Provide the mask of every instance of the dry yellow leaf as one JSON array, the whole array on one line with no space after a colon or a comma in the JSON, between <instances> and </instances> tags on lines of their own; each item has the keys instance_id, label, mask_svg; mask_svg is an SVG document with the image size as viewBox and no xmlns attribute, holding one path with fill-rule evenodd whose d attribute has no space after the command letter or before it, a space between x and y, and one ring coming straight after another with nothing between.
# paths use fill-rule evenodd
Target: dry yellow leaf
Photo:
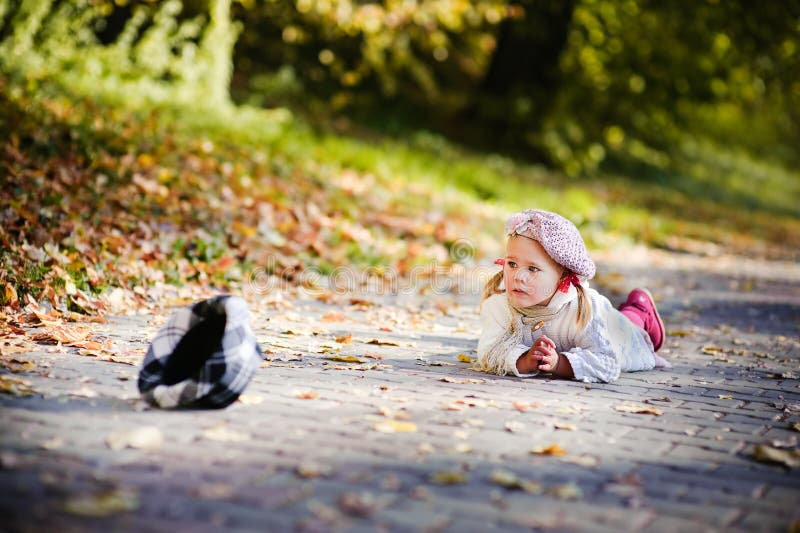
<instances>
[{"instance_id":1,"label":"dry yellow leaf","mask_svg":"<svg viewBox=\"0 0 800 533\"><path fill-rule=\"evenodd\" d=\"M70 500L65 503L64 510L68 513L79 516L100 517L108 516L120 512L135 511L139 506L139 499L138 494L132 490L119 488L110 491L78 498Z\"/></svg>"},{"instance_id":2,"label":"dry yellow leaf","mask_svg":"<svg viewBox=\"0 0 800 533\"><path fill-rule=\"evenodd\" d=\"M338 343L347 344L351 344L352 340L352 333L344 336L339 336L335 337L335 341Z\"/></svg>"},{"instance_id":3,"label":"dry yellow leaf","mask_svg":"<svg viewBox=\"0 0 800 533\"><path fill-rule=\"evenodd\" d=\"M754 459L760 462L773 463L780 464L789 468L796 468L800 467L800 450L794 449L780 449L765 445L757 445L753 452Z\"/></svg>"},{"instance_id":4,"label":"dry yellow leaf","mask_svg":"<svg viewBox=\"0 0 800 533\"><path fill-rule=\"evenodd\" d=\"M561 459L561 461L586 467L593 467L598 465L600 461L596 458L591 456L566 456Z\"/></svg>"},{"instance_id":5,"label":"dry yellow leaf","mask_svg":"<svg viewBox=\"0 0 800 533\"><path fill-rule=\"evenodd\" d=\"M90 335L91 331L87 328L76 326L56 326L47 328L43 331L32 336L31 339L37 342L49 344L55 344L60 343L66 345L74 344L84 340Z\"/></svg>"},{"instance_id":6,"label":"dry yellow leaf","mask_svg":"<svg viewBox=\"0 0 800 533\"><path fill-rule=\"evenodd\" d=\"M372 339L368 341L367 340L366 344L371 344L381 346L400 346L400 344L396 342L392 341L376 339Z\"/></svg>"},{"instance_id":7,"label":"dry yellow leaf","mask_svg":"<svg viewBox=\"0 0 800 533\"><path fill-rule=\"evenodd\" d=\"M359 358L355 356L350 355L346 356L340 355L332 355L324 358L327 360L338 362L359 363L365 363L369 361Z\"/></svg>"},{"instance_id":8,"label":"dry yellow leaf","mask_svg":"<svg viewBox=\"0 0 800 533\"><path fill-rule=\"evenodd\" d=\"M583 493L580 487L572 483L565 484L556 486L549 489L548 493L559 499L566 500L577 500L583 498Z\"/></svg>"},{"instance_id":9,"label":"dry yellow leaf","mask_svg":"<svg viewBox=\"0 0 800 533\"><path fill-rule=\"evenodd\" d=\"M302 391L297 393L296 392L295 397L301 399L315 399L319 397L319 394L313 391Z\"/></svg>"},{"instance_id":10,"label":"dry yellow leaf","mask_svg":"<svg viewBox=\"0 0 800 533\"><path fill-rule=\"evenodd\" d=\"M345 316L341 313L336 311L329 311L322 316L321 319L324 322L341 322L345 320Z\"/></svg>"},{"instance_id":11,"label":"dry yellow leaf","mask_svg":"<svg viewBox=\"0 0 800 533\"><path fill-rule=\"evenodd\" d=\"M490 481L505 488L512 490L523 490L528 493L539 494L543 493L543 485L537 482L521 479L512 472L501 469L496 469L490 473Z\"/></svg>"},{"instance_id":12,"label":"dry yellow leaf","mask_svg":"<svg viewBox=\"0 0 800 533\"><path fill-rule=\"evenodd\" d=\"M576 431L577 427L573 424L564 422L555 422L553 425L554 429L566 430L571 431Z\"/></svg>"},{"instance_id":13,"label":"dry yellow leaf","mask_svg":"<svg viewBox=\"0 0 800 533\"><path fill-rule=\"evenodd\" d=\"M264 401L264 397L260 395L255 395L243 394L238 397L238 402L248 405L256 405L261 403Z\"/></svg>"},{"instance_id":14,"label":"dry yellow leaf","mask_svg":"<svg viewBox=\"0 0 800 533\"><path fill-rule=\"evenodd\" d=\"M639 414L651 414L657 416L664 414L662 410L656 407L627 401L620 404L612 406L613 409L620 412Z\"/></svg>"},{"instance_id":15,"label":"dry yellow leaf","mask_svg":"<svg viewBox=\"0 0 800 533\"><path fill-rule=\"evenodd\" d=\"M557 456L564 455L568 452L565 449L556 444L551 444L550 446L544 447L535 448L530 450L530 454Z\"/></svg>"},{"instance_id":16,"label":"dry yellow leaf","mask_svg":"<svg viewBox=\"0 0 800 533\"><path fill-rule=\"evenodd\" d=\"M29 381L12 377L5 375L0 375L0 393L6 393L21 397L36 394L37 391L32 387Z\"/></svg>"},{"instance_id":17,"label":"dry yellow leaf","mask_svg":"<svg viewBox=\"0 0 800 533\"><path fill-rule=\"evenodd\" d=\"M158 427L152 426L144 426L130 430L114 432L107 437L106 442L109 448L116 451L127 448L150 450L155 450L160 448L163 443L163 436L161 431Z\"/></svg>"},{"instance_id":18,"label":"dry yellow leaf","mask_svg":"<svg viewBox=\"0 0 800 533\"><path fill-rule=\"evenodd\" d=\"M514 408L520 411L526 411L532 408L538 408L539 406L537 403L533 402L528 403L528 402L515 401L513 404Z\"/></svg>"},{"instance_id":19,"label":"dry yellow leaf","mask_svg":"<svg viewBox=\"0 0 800 533\"><path fill-rule=\"evenodd\" d=\"M722 394L718 395L719 400L720 399L726 399L730 400L734 398L733 397L732 395L725 394Z\"/></svg>"},{"instance_id":20,"label":"dry yellow leaf","mask_svg":"<svg viewBox=\"0 0 800 533\"><path fill-rule=\"evenodd\" d=\"M458 354L458 360L462 362L468 363L472 363L472 359L468 356L464 354Z\"/></svg>"},{"instance_id":21,"label":"dry yellow leaf","mask_svg":"<svg viewBox=\"0 0 800 533\"><path fill-rule=\"evenodd\" d=\"M205 439L220 442L243 442L248 441L252 438L250 434L230 429L221 424L203 431L202 435Z\"/></svg>"},{"instance_id":22,"label":"dry yellow leaf","mask_svg":"<svg viewBox=\"0 0 800 533\"><path fill-rule=\"evenodd\" d=\"M442 471L432 474L429 479L433 483L443 485L451 485L464 483L468 481L468 477L465 473L458 471Z\"/></svg>"},{"instance_id":23,"label":"dry yellow leaf","mask_svg":"<svg viewBox=\"0 0 800 533\"><path fill-rule=\"evenodd\" d=\"M400 422L393 420L387 420L374 425L374 430L384 433L395 433L416 432L417 428L416 424L409 422Z\"/></svg>"},{"instance_id":24,"label":"dry yellow leaf","mask_svg":"<svg viewBox=\"0 0 800 533\"><path fill-rule=\"evenodd\" d=\"M715 355L724 352L724 348L719 347L715 346L705 346L701 348L702 353L710 355Z\"/></svg>"}]
</instances>

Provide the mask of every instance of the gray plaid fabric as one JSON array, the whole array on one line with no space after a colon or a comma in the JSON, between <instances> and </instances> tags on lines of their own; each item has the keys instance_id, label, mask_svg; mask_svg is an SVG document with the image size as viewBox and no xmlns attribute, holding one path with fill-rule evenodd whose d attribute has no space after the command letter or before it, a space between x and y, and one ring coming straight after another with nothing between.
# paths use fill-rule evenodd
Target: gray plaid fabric
<instances>
[{"instance_id":1,"label":"gray plaid fabric","mask_svg":"<svg viewBox=\"0 0 800 533\"><path fill-rule=\"evenodd\" d=\"M223 408L235 401L249 383L262 358L262 353L249 326L249 311L243 299L232 296L218 296L176 311L157 333L150 346L139 374L138 387L144 399L153 405L166 408L177 407Z\"/></svg>"}]
</instances>

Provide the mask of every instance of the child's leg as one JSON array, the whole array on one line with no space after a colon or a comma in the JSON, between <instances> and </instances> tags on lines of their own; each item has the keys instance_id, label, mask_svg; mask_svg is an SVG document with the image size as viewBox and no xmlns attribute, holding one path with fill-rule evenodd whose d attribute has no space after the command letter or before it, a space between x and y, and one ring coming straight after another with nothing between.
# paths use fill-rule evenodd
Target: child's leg
<instances>
[{"instance_id":1,"label":"child's leg","mask_svg":"<svg viewBox=\"0 0 800 533\"><path fill-rule=\"evenodd\" d=\"M645 330L650 337L656 351L660 349L664 343L665 333L664 325L659 315L652 297L650 293L644 289L635 289L630 292L626 301L619 308L620 312L628 318L631 322Z\"/></svg>"},{"instance_id":2,"label":"child's leg","mask_svg":"<svg viewBox=\"0 0 800 533\"><path fill-rule=\"evenodd\" d=\"M638 309L631 306L626 307L622 307L619 309L621 313L627 317L633 324L645 330L645 322L642 311Z\"/></svg>"}]
</instances>

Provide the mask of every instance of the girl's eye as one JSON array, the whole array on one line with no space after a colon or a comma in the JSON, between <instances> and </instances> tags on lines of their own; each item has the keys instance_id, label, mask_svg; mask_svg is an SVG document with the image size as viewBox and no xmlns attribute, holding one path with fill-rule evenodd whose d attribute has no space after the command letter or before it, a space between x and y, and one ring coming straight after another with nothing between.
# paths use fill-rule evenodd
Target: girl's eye
<instances>
[{"instance_id":1,"label":"girl's eye","mask_svg":"<svg viewBox=\"0 0 800 533\"><path fill-rule=\"evenodd\" d=\"M517 266L517 264L515 262L511 261L507 261L506 265L507 264L510 268L516 268Z\"/></svg>"},{"instance_id":2,"label":"girl's eye","mask_svg":"<svg viewBox=\"0 0 800 533\"><path fill-rule=\"evenodd\" d=\"M534 266L529 266L528 270L535 273L536 272L540 271L541 270Z\"/></svg>"}]
</instances>

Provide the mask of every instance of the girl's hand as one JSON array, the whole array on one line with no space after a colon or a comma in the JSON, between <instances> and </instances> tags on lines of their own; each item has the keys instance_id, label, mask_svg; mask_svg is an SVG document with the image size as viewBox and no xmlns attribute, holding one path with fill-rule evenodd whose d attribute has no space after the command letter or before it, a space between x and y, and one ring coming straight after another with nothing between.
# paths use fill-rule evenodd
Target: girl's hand
<instances>
[{"instance_id":1,"label":"girl's hand","mask_svg":"<svg viewBox=\"0 0 800 533\"><path fill-rule=\"evenodd\" d=\"M538 370L545 372L555 372L559 362L559 355L556 350L555 343L543 334L533 345L529 353L538 363Z\"/></svg>"}]
</instances>

